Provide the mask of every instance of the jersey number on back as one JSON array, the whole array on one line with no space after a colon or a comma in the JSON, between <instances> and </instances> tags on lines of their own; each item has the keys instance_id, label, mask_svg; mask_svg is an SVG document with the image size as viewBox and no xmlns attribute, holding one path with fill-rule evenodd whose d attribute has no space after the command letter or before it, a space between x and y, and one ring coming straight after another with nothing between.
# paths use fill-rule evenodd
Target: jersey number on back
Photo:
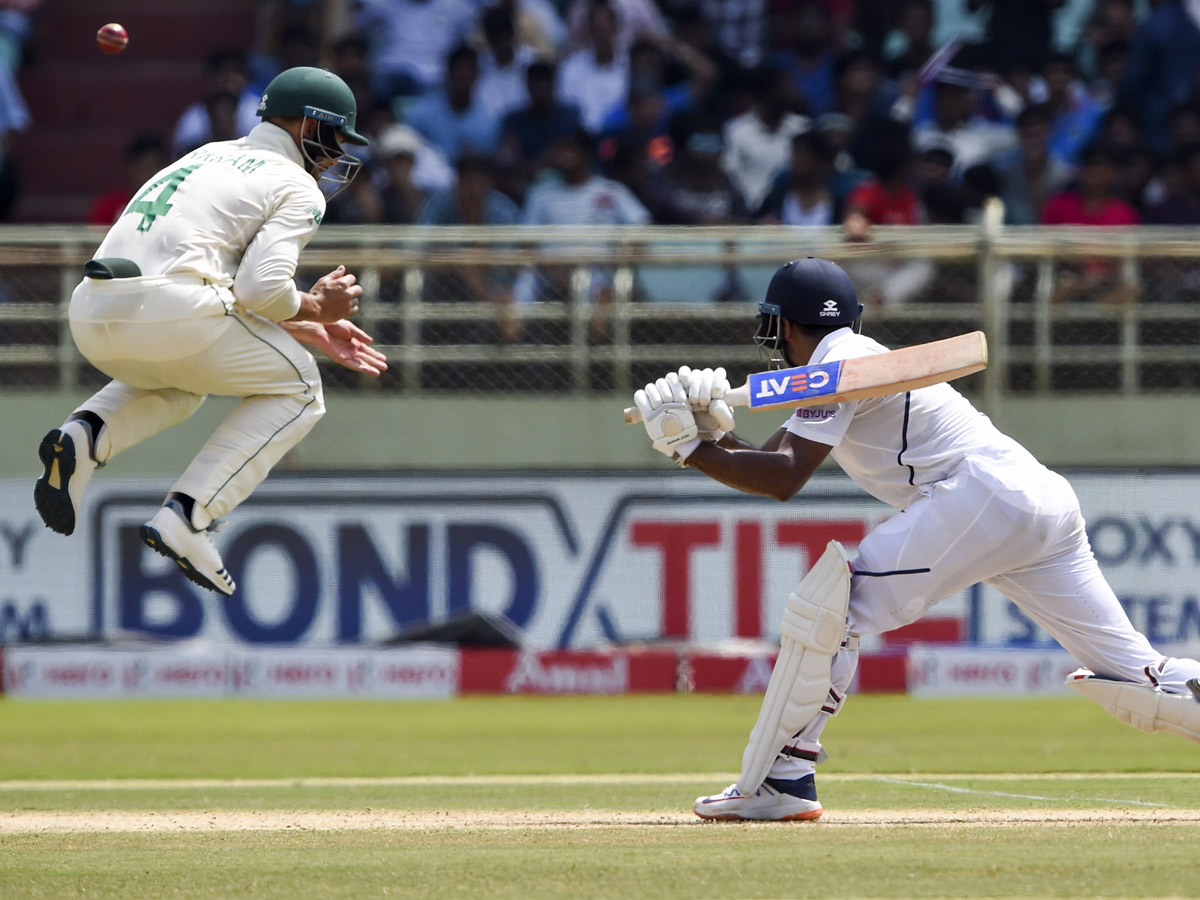
<instances>
[{"instance_id":1,"label":"jersey number on back","mask_svg":"<svg viewBox=\"0 0 1200 900\"><path fill-rule=\"evenodd\" d=\"M137 227L139 231L147 231L153 224L157 217L167 214L172 207L169 201L184 179L200 166L193 165L174 170L163 177L149 184L130 204L126 210L125 214L133 213L140 214L142 218ZM157 195L152 199L146 199L157 190Z\"/></svg>"}]
</instances>

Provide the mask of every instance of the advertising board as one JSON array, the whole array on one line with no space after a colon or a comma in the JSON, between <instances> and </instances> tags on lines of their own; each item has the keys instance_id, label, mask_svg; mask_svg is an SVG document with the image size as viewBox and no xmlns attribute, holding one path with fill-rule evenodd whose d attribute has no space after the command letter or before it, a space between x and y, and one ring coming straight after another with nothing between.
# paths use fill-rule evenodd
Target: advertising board
<instances>
[{"instance_id":1,"label":"advertising board","mask_svg":"<svg viewBox=\"0 0 1200 900\"><path fill-rule=\"evenodd\" d=\"M140 542L137 530L161 501L163 484L97 477L76 534L66 538L44 529L32 507L29 482L0 480L0 643L132 637L271 647L377 646L415 628L472 613L507 617L521 631L527 650L578 650L640 642L685 641L703 644L736 639L776 639L784 599L830 538L853 548L866 532L894 512L861 492L843 475L822 471L796 500L784 504L731 491L694 473L379 475L351 477L273 475L214 537L240 588L230 599L201 591ZM1190 473L1068 472L1080 495L1096 554L1133 621L1155 644L1200 644L1200 522L1197 481ZM956 619L965 642L992 646L1049 647L1052 641L999 593L979 585L941 603L933 615Z\"/></svg>"}]
</instances>

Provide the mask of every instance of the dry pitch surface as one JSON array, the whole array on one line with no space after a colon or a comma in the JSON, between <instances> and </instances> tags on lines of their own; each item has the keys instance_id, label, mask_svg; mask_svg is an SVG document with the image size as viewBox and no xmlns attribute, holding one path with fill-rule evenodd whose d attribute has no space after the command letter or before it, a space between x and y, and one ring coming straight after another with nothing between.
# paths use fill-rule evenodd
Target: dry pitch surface
<instances>
[{"instance_id":1,"label":"dry pitch surface","mask_svg":"<svg viewBox=\"0 0 1200 900\"><path fill-rule=\"evenodd\" d=\"M665 814L659 811L532 811L528 810L380 811L206 811L174 812L101 810L92 812L58 813L6 813L0 820L0 834L125 832L146 833L270 831L359 831L381 829L436 831L451 829L482 830L508 830L547 827L580 829L621 827L644 828L663 826L732 827L726 823L704 823L689 813ZM775 827L824 828L843 826L959 826L1014 827L1026 825L1064 825L1116 823L1200 823L1200 810L1086 810L1056 809L1036 810L988 809L953 811L914 808L901 810L861 810L828 812L816 823L790 823Z\"/></svg>"}]
</instances>

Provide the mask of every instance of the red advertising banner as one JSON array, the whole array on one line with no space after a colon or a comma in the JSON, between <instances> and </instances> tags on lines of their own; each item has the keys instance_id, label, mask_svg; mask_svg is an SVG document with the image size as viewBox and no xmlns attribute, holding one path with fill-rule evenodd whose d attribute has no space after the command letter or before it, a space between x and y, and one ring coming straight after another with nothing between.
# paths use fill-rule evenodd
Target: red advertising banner
<instances>
[{"instance_id":1,"label":"red advertising banner","mask_svg":"<svg viewBox=\"0 0 1200 900\"><path fill-rule=\"evenodd\" d=\"M463 649L460 653L460 693L539 694L546 695L573 694L674 693L678 687L678 657L674 650L629 652L621 651L564 651L534 652L511 650Z\"/></svg>"}]
</instances>

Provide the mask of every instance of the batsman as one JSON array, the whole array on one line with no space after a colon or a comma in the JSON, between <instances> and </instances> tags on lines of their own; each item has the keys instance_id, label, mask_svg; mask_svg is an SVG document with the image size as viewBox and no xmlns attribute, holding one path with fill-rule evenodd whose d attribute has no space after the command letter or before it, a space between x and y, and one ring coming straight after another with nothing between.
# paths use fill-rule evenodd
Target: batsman
<instances>
[{"instance_id":1,"label":"batsman","mask_svg":"<svg viewBox=\"0 0 1200 900\"><path fill-rule=\"evenodd\" d=\"M828 721L841 710L856 669L860 636L887 632L917 620L937 603L980 581L998 589L1052 636L1082 665L1066 683L1126 723L1147 732L1166 731L1200 742L1200 661L1163 656L1134 628L1094 559L1076 495L1068 482L999 430L952 387L945 383L891 395L798 410L760 447L735 436L733 412L723 398L730 388L723 369L680 368L635 393L635 401L655 450L734 489L785 501L797 494L828 455L865 491L900 511L867 534L853 560L833 541L787 599L781 627L781 648L734 785L694 802L696 815L711 820L812 820L823 814L815 786L815 766L828 757L821 738ZM775 273L760 306L755 342L771 366L827 363L886 352L887 348L859 332L862 309L849 276L832 261L810 258L788 262Z\"/></svg>"},{"instance_id":2,"label":"batsman","mask_svg":"<svg viewBox=\"0 0 1200 900\"><path fill-rule=\"evenodd\" d=\"M299 67L285 70L269 83L257 111L263 120L243 139L205 144L153 176L134 196L85 267L69 306L70 333L83 356L112 380L44 436L38 451L43 470L34 487L34 504L47 527L71 535L80 517L85 489L96 470L121 452L192 416L210 393L242 398L173 485L160 510L139 531L150 548L174 561L188 580L227 596L236 586L208 532L250 494L275 463L309 432L325 411L319 370L303 344L312 345L346 368L376 376L387 366L368 335L352 323L363 289L341 265L302 292L294 279L300 253L318 229L329 198L348 184L361 165L342 145L368 143L355 129L355 95L339 77L322 69Z\"/></svg>"}]
</instances>

